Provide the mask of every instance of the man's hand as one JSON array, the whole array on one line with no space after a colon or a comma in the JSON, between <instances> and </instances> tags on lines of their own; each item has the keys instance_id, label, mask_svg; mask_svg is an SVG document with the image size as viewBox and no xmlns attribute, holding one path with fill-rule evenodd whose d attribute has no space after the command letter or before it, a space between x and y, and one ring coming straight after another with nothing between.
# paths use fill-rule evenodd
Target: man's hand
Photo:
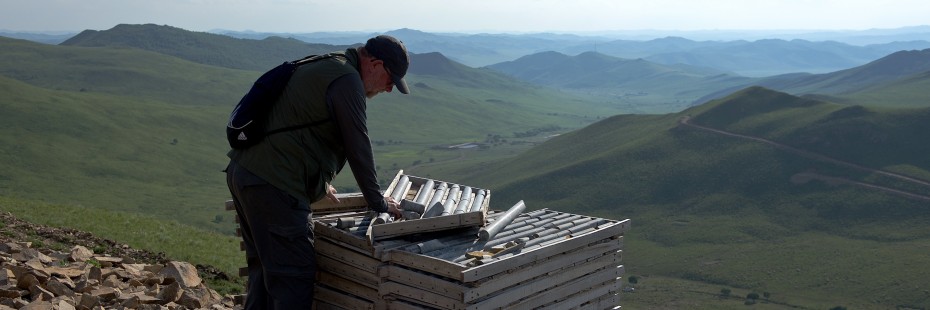
<instances>
[{"instance_id":1,"label":"man's hand","mask_svg":"<svg viewBox=\"0 0 930 310\"><path fill-rule=\"evenodd\" d=\"M395 220L401 219L403 216L400 207L399 202L395 201L392 197L385 196L385 202L386 200L388 206L388 210L387 212L391 214L392 218Z\"/></svg>"},{"instance_id":2,"label":"man's hand","mask_svg":"<svg viewBox=\"0 0 930 310\"><path fill-rule=\"evenodd\" d=\"M334 203L340 203L340 201L336 196L337 191L336 190L331 184L327 184L327 192L326 197L331 201Z\"/></svg>"}]
</instances>

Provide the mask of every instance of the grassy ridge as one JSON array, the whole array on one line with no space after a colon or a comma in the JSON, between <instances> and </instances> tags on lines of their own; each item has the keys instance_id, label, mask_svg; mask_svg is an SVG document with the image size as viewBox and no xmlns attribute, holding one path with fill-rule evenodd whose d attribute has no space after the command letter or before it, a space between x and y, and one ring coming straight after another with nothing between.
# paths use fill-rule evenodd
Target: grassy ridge
<instances>
[{"instance_id":1,"label":"grassy ridge","mask_svg":"<svg viewBox=\"0 0 930 310\"><path fill-rule=\"evenodd\" d=\"M692 280L710 293L725 288L742 291L770 292L782 302L804 308L819 309L842 305L856 308L879 309L903 305L927 307L930 299L922 290L914 290L930 272L912 269L929 251L917 245L930 241L930 211L924 201L855 186L814 181L798 183L797 174L810 172L926 194L930 188L901 182L753 140L726 136L678 124L681 118L691 115L693 123L771 139L798 147L808 147L829 156L879 168L900 167L924 176L930 168L917 145L899 140L850 139L837 141L847 129L853 138L857 133L912 137L929 120L924 109L906 111L859 108L868 113L849 113L850 107L799 98L755 87L721 100L674 115L617 115L572 133L565 134L516 157L472 171L462 171L464 184L486 184L495 191L492 207L500 209L523 199L529 208L548 208L620 219L634 218L634 229L627 233L624 260L629 275ZM642 292L645 309L657 307L670 299ZM694 308L713 309L721 305L712 297ZM870 160L873 152L898 156L883 156L883 161ZM850 119L873 126L846 126Z\"/></svg>"},{"instance_id":2,"label":"grassy ridge","mask_svg":"<svg viewBox=\"0 0 930 310\"><path fill-rule=\"evenodd\" d=\"M216 110L193 106L178 106L143 100L97 93L81 93L45 90L0 76L0 89L8 96L0 104L0 118L3 124L0 145L4 145L0 157L5 164L0 176L0 195L42 200L59 203L74 203L96 208L142 213L164 218L183 218L185 222L202 228L232 232L233 224L229 215L222 208L224 184L222 171L226 162L218 150L224 146L220 132L200 130L209 126L209 121L223 116ZM126 101L132 101L131 107L127 107Z\"/></svg>"},{"instance_id":3,"label":"grassy ridge","mask_svg":"<svg viewBox=\"0 0 930 310\"><path fill-rule=\"evenodd\" d=\"M0 44L5 61L0 64L0 75L26 82L35 86L55 90L78 92L97 92L132 97L123 99L129 102L140 100L158 100L169 104L192 105L226 105L237 102L247 88L260 72L227 69L196 64L177 58L142 50L122 48L55 46L0 37Z\"/></svg>"},{"instance_id":4,"label":"grassy ridge","mask_svg":"<svg viewBox=\"0 0 930 310\"><path fill-rule=\"evenodd\" d=\"M147 214L177 220L201 228L231 233L235 227L230 213L221 209L228 196L221 171L225 166L227 148L222 127L235 102L261 72L228 69L194 63L169 56L137 49L100 47L50 46L26 41L0 38L0 54L13 61L0 63L0 87L5 95L0 101L0 163L0 195ZM408 75L414 90L412 95L384 94L369 102L370 130L382 180L386 184L396 171L420 162L441 161L458 156L433 146L485 140L490 135L508 136L542 127L555 127L565 130L581 127L617 109L514 81L498 74L453 64L444 71ZM355 190L348 170L336 182L345 191ZM449 60L435 55L420 62L427 68L429 63Z\"/></svg>"},{"instance_id":5,"label":"grassy ridge","mask_svg":"<svg viewBox=\"0 0 930 310\"><path fill-rule=\"evenodd\" d=\"M150 24L141 25L121 24L105 31L86 30L65 41L60 45L94 47L124 47L142 49L176 57L194 62L215 66L247 70L265 70L286 61L300 58L307 55L324 53L334 50L344 49L348 46L337 46L325 44L311 44L291 38L269 37L262 40L238 39L223 35L201 32L194 32L175 27Z\"/></svg>"}]
</instances>

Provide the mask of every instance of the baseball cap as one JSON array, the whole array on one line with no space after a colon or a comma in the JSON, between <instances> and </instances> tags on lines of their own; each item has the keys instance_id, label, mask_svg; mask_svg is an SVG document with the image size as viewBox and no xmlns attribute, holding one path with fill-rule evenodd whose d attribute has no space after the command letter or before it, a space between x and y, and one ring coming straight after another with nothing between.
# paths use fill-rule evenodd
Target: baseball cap
<instances>
[{"instance_id":1,"label":"baseball cap","mask_svg":"<svg viewBox=\"0 0 930 310\"><path fill-rule=\"evenodd\" d=\"M406 49L402 42L391 36L387 35L379 35L368 40L365 45L365 50L372 56L383 61L385 66L388 70L394 86L403 94L410 94L404 77L407 71L409 64L409 57Z\"/></svg>"}]
</instances>

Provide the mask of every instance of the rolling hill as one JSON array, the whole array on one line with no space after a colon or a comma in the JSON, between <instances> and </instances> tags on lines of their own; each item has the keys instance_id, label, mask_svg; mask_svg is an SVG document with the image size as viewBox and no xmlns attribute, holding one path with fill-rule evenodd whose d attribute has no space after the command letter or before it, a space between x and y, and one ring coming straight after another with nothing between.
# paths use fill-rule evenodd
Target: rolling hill
<instances>
[{"instance_id":1,"label":"rolling hill","mask_svg":"<svg viewBox=\"0 0 930 310\"><path fill-rule=\"evenodd\" d=\"M227 162L223 126L232 107L261 72L217 67L137 48L111 47L56 46L0 37L0 55L8 60L0 64L0 85L4 95L0 102L0 121L3 134L0 145L0 195L58 203L72 203L112 210L150 214L207 229L232 232L234 225L220 205L228 196L221 171ZM408 79L414 93L408 96L387 93L369 102L370 127L382 178L390 178L397 170L418 161L425 162L459 155L433 146L485 140L489 136L547 128L565 131L596 121L600 115L616 114L618 109L527 84L488 70L469 68L434 53L414 56ZM345 191L354 190L354 181L345 176L336 183Z\"/></svg>"},{"instance_id":2,"label":"rolling hill","mask_svg":"<svg viewBox=\"0 0 930 310\"><path fill-rule=\"evenodd\" d=\"M761 86L798 95L824 95L835 101L844 103L912 107L926 107L930 101L930 93L921 90L919 85L926 84L927 72L930 72L930 49L918 50L898 51L864 65L844 70L822 74L792 74L752 80L739 85L719 90L703 98L699 102L722 97L738 89L750 86ZM886 95L894 100L882 100Z\"/></svg>"},{"instance_id":3,"label":"rolling hill","mask_svg":"<svg viewBox=\"0 0 930 310\"><path fill-rule=\"evenodd\" d=\"M297 59L307 55L318 54L345 49L348 45L337 46L325 44L307 43L296 39L273 36L261 40L239 39L223 35L203 32L195 32L165 25L146 24L142 25L121 24L107 30L86 30L64 41L59 45L91 47L127 47L147 50L188 60L194 62L227 68L264 71L284 61Z\"/></svg>"},{"instance_id":4,"label":"rolling hill","mask_svg":"<svg viewBox=\"0 0 930 310\"><path fill-rule=\"evenodd\" d=\"M719 89L730 88L734 85L742 84L751 79L713 69L683 65L664 65L641 59L624 59L593 52L586 52L573 57L556 52L543 52L522 57L516 60L493 65L486 67L528 82L578 93L590 93L599 94L602 100L635 106L643 112L652 113L661 113L676 112L688 107L695 100Z\"/></svg>"},{"instance_id":5,"label":"rolling hill","mask_svg":"<svg viewBox=\"0 0 930 310\"><path fill-rule=\"evenodd\" d=\"M665 277L706 284L714 295L723 287L760 293L769 292L787 306L815 309L844 305L854 308L877 309L899 306L927 307L930 297L915 288L930 274L903 267L920 261L929 250L913 246L930 241L930 208L926 207L930 194L930 164L923 155L930 151L923 141L930 115L928 108L899 110L849 106L797 97L755 86L680 113L661 115L618 115L553 139L517 157L459 173L466 184L484 184L495 190L492 208L505 208L507 204L523 199L530 209L547 208L637 220L637 226L628 234L624 258L629 274L661 282ZM625 306L649 308L661 306L649 300L702 299L701 294L669 291L660 286L652 295L644 284L636 294L627 294ZM869 249L867 254L854 249Z\"/></svg>"}]
</instances>

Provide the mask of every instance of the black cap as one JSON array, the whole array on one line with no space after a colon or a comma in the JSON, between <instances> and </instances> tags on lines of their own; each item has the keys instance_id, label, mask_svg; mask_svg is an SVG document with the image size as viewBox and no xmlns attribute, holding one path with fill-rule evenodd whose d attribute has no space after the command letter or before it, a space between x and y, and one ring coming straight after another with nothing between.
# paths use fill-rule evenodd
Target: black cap
<instances>
[{"instance_id":1,"label":"black cap","mask_svg":"<svg viewBox=\"0 0 930 310\"><path fill-rule=\"evenodd\" d=\"M387 35L379 35L368 40L365 45L365 50L372 56L383 61L385 66L390 73L392 81L397 89L404 94L410 94L404 78L409 65L409 57L406 49L402 42L391 36Z\"/></svg>"}]
</instances>

